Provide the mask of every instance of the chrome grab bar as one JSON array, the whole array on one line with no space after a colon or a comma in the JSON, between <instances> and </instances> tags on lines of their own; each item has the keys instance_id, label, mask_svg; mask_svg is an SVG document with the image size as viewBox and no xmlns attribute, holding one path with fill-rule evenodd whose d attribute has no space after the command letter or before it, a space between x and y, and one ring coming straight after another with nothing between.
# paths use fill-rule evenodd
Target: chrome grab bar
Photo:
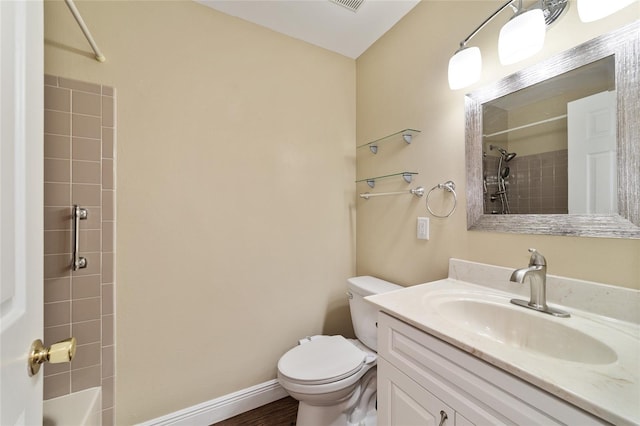
<instances>
[{"instance_id":1,"label":"chrome grab bar","mask_svg":"<svg viewBox=\"0 0 640 426\"><path fill-rule=\"evenodd\" d=\"M80 220L86 220L88 216L88 212L86 208L82 208L77 205L73 206L72 214L74 222L74 237L73 266L73 271L80 269L86 268L88 263L86 258L79 256L79 247L80 225Z\"/></svg>"}]
</instances>

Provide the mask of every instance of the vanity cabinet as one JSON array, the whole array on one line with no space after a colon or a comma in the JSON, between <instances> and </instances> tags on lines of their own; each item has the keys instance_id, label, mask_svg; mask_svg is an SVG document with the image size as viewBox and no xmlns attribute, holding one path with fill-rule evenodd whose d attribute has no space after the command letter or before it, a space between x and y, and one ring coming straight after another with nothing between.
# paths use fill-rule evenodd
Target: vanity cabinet
<instances>
[{"instance_id":1,"label":"vanity cabinet","mask_svg":"<svg viewBox=\"0 0 640 426\"><path fill-rule=\"evenodd\" d=\"M512 424L529 425L554 425L566 424L595 425L607 423L549 393L412 326L380 311L378 322L378 426L440 425L455 426Z\"/></svg>"}]
</instances>

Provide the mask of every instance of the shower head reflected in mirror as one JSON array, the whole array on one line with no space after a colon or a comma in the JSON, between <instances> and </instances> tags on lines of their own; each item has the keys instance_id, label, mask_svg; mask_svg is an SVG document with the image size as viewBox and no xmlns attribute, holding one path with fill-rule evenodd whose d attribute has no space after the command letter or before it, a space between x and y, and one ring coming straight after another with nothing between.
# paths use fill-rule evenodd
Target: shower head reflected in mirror
<instances>
[{"instance_id":1,"label":"shower head reflected in mirror","mask_svg":"<svg viewBox=\"0 0 640 426\"><path fill-rule=\"evenodd\" d=\"M498 146L494 145L489 145L490 150L492 150L496 149L501 155L504 161L507 162L511 161L517 154L515 153L509 153L504 149Z\"/></svg>"}]
</instances>

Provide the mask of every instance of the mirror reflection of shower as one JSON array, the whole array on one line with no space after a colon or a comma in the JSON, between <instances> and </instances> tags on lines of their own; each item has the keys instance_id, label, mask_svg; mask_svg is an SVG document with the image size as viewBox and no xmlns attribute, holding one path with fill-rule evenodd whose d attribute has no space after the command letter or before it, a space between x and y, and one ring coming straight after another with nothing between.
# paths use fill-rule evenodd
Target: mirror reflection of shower
<instances>
[{"instance_id":1,"label":"mirror reflection of shower","mask_svg":"<svg viewBox=\"0 0 640 426\"><path fill-rule=\"evenodd\" d=\"M500 209L491 211L492 214L511 214L510 210L506 182L510 172L510 168L505 164L512 160L517 154L508 152L499 146L490 144L489 147L490 150L497 150L500 154L496 173L497 191L490 195L490 199L492 202L499 201L500 205Z\"/></svg>"}]
</instances>

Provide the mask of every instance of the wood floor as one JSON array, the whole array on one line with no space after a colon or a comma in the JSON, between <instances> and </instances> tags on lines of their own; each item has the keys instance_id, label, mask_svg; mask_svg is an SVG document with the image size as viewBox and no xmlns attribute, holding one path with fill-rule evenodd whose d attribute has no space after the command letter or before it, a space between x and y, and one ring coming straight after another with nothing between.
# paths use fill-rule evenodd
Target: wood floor
<instances>
[{"instance_id":1,"label":"wood floor","mask_svg":"<svg viewBox=\"0 0 640 426\"><path fill-rule=\"evenodd\" d=\"M290 397L287 397L271 403L215 424L215 426L294 426L296 423L297 410L298 406L298 401Z\"/></svg>"}]
</instances>

